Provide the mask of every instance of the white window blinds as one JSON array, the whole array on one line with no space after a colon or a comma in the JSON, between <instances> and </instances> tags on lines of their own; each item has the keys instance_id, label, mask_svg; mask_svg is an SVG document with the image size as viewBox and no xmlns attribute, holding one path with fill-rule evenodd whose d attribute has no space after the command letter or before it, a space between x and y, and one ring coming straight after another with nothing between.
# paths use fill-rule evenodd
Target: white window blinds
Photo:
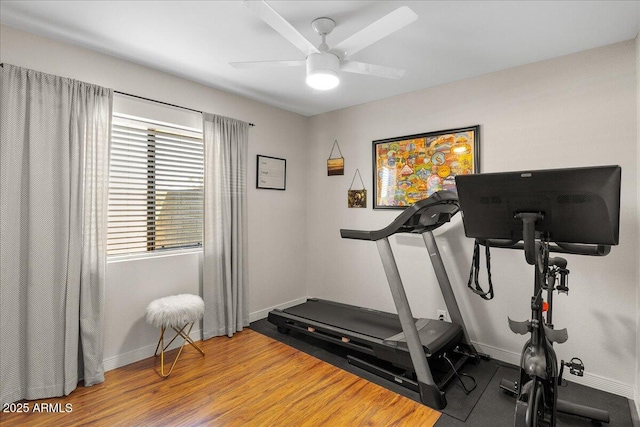
<instances>
[{"instance_id":1,"label":"white window blinds","mask_svg":"<svg viewBox=\"0 0 640 427\"><path fill-rule=\"evenodd\" d=\"M203 214L203 178L204 166L202 132L181 127L114 114L113 118L110 165L107 251L108 255L128 254L180 248L197 247L202 246Z\"/></svg>"}]
</instances>

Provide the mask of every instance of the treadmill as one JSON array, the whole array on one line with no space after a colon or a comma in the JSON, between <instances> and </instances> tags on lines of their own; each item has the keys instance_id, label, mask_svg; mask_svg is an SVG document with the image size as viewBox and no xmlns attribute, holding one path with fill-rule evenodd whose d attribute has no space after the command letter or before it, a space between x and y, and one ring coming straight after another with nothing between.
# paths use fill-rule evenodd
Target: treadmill
<instances>
[{"instance_id":1,"label":"treadmill","mask_svg":"<svg viewBox=\"0 0 640 427\"><path fill-rule=\"evenodd\" d=\"M443 389L449 381L458 376L458 370L469 360L478 360L479 355L472 345L434 238L432 231L448 222L459 210L459 204L456 194L447 190L437 192L407 208L387 227L377 231L341 230L341 238L372 241L376 242L398 314L313 298L308 299L305 303L282 310L274 309L268 315L268 321L277 326L279 332L286 333L292 330L334 343L367 355L374 360L379 360L408 371L409 378L370 362L349 355L349 362L419 393L421 402L436 409L443 409L447 403ZM421 234L425 243L452 322L430 319L417 319L413 317L411 311L388 238L397 233ZM451 367L439 382L435 381L429 362L444 357ZM455 363L451 362L446 355L455 352L459 357Z\"/></svg>"}]
</instances>

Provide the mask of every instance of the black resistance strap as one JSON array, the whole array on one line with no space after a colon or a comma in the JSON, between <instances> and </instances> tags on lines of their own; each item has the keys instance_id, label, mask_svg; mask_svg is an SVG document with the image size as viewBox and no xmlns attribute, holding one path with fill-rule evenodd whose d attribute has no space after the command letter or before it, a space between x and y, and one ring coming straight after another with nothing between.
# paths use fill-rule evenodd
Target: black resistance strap
<instances>
[{"instance_id":1,"label":"black resistance strap","mask_svg":"<svg viewBox=\"0 0 640 427\"><path fill-rule=\"evenodd\" d=\"M484 291L479 283L480 257L479 244L477 240L474 241L474 250L469 278L467 286L475 293L486 300L491 300L494 296L493 286L491 278L490 261L490 248L488 242L485 243L485 247L486 265L488 278L489 288L487 292ZM472 286L472 281L475 285L475 290Z\"/></svg>"}]
</instances>

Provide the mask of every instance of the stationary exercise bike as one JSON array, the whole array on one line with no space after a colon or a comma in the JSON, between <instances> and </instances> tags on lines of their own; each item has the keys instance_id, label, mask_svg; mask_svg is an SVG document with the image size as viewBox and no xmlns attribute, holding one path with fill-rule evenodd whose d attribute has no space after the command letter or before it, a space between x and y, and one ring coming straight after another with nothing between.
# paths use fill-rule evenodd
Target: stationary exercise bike
<instances>
[{"instance_id":1,"label":"stationary exercise bike","mask_svg":"<svg viewBox=\"0 0 640 427\"><path fill-rule=\"evenodd\" d=\"M514 425L530 427L555 426L558 412L582 416L598 422L609 422L609 413L605 411L571 403L558 399L558 387L562 382L562 373L566 365L572 374L583 375L584 367L580 359L575 358L568 362L561 361L560 374L553 344L568 341L567 329L554 329L552 316L554 291L568 292L568 271L566 258L548 256L550 252L602 256L610 252L610 245L618 243L621 168L615 166L609 167L585 168L464 176L455 178L463 214L466 236L475 237L478 244L496 247L523 249L527 263L534 266L534 291L531 300L531 320L519 322L509 319L509 327L515 334L531 334L522 351L519 380L515 383L503 380L500 386L505 390L517 395ZM547 301L542 301L545 290Z\"/></svg>"},{"instance_id":2,"label":"stationary exercise bike","mask_svg":"<svg viewBox=\"0 0 640 427\"><path fill-rule=\"evenodd\" d=\"M520 213L515 217L522 220L523 228L524 244L510 245L493 240L493 246L520 248L524 249L527 263L534 266L534 291L531 300L531 320L521 322L508 319L510 329L517 334L525 335L530 334L530 338L524 346L521 355L519 380L514 383L503 379L500 386L505 392L516 395L515 426L537 427L542 426L555 426L558 412L581 416L599 422L609 423L609 412L568 402L558 399L558 388L562 383L562 377L565 365L573 375L583 376L584 366L580 358L573 358L570 362L560 361L560 374L556 355L552 343L565 343L568 338L567 328L553 329L553 292L569 293L567 259L560 257L549 257L551 251L558 251L588 255L605 255L609 253L609 249L581 245L553 244L543 235L536 236L535 223L543 219L542 213ZM483 244L492 244L485 240Z\"/></svg>"}]
</instances>

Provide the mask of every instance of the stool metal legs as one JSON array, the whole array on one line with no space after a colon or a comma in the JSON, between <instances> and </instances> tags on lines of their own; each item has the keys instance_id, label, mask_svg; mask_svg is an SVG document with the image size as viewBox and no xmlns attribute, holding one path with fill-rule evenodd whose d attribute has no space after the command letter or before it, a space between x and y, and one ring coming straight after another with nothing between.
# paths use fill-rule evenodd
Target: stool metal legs
<instances>
[{"instance_id":1,"label":"stool metal legs","mask_svg":"<svg viewBox=\"0 0 640 427\"><path fill-rule=\"evenodd\" d=\"M155 351L153 356L158 356L158 349L161 348L160 356L161 358L161 371L160 375L165 378L169 376L173 370L180 356L185 345L188 343L204 356L203 350L191 339L189 335L194 324L194 322L185 324L180 330L174 327L171 328L177 333L165 347L164 342L164 336L166 328L164 325L162 328L160 337ZM179 335L183 338L183 342L170 368L168 373L165 374L164 369L164 355L165 351ZM185 333L185 330L188 326L188 329Z\"/></svg>"}]
</instances>

